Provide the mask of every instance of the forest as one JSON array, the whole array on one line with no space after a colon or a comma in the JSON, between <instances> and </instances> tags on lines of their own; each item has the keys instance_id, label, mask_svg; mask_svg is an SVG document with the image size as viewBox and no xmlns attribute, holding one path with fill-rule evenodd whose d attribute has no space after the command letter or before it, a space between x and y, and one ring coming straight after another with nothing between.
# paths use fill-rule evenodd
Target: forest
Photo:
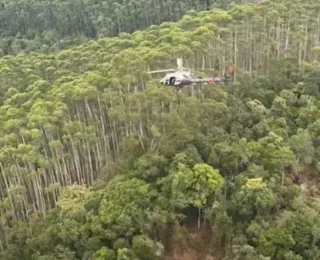
<instances>
[{"instance_id":1,"label":"forest","mask_svg":"<svg viewBox=\"0 0 320 260\"><path fill-rule=\"evenodd\" d=\"M119 1L107 0L72 0L66 1L54 0L44 1L36 0L32 1L24 0L2 0L0 6L0 56L11 54L15 55L19 53L41 52L46 53L57 50L63 49L81 44L93 39L115 36L122 32L130 33L138 29L144 29L153 24L160 24L161 22L176 21L189 10L192 9L200 11L209 9L213 4L218 7L224 7L231 1L227 0L185 0L181 1L161 0L123 0ZM257 0L238 0L236 2L254 2Z\"/></svg>"},{"instance_id":2,"label":"forest","mask_svg":"<svg viewBox=\"0 0 320 260\"><path fill-rule=\"evenodd\" d=\"M33 43L46 41L44 34L51 35L45 52L39 46L29 52L18 49L13 52L3 49L0 68L0 259L9 260L207 260L320 260L320 194L319 190L320 158L320 6L317 0L285 0L245 1L222 5L216 1L119 1L114 11L104 15L111 1L5 1L1 11L1 39L11 50L11 40L22 42L29 37ZM186 67L208 69L207 74L221 75L229 65L237 67L233 85L211 84L185 88L180 92L160 84L157 77L150 75L147 71L175 66L177 57L183 58ZM65 35L74 41L74 47L50 48ZM147 4L180 5L163 13ZM137 17L122 7L137 5ZM88 40L78 41L83 35ZM122 21L117 25L115 17ZM150 9L155 13L145 13Z\"/></svg>"}]
</instances>

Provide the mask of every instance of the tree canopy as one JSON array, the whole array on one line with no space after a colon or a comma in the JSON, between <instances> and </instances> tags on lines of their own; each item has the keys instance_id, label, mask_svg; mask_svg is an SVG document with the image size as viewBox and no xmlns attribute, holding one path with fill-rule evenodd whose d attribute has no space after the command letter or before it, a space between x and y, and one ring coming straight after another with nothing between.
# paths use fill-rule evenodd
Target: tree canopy
<instances>
[{"instance_id":1,"label":"tree canopy","mask_svg":"<svg viewBox=\"0 0 320 260\"><path fill-rule=\"evenodd\" d=\"M220 9L209 1L126 1L121 4L108 2L4 2L0 11L4 38L11 36L17 41L37 37L51 45L60 40L61 35L71 37L76 43L79 37L97 38L68 49L42 52L23 53L21 47L14 56L0 57L0 259L48 260L61 259L155 260L170 256L168 242L191 221L199 230L203 227L215 235L216 244L222 251L224 259L266 259L285 260L318 259L320 255L319 189L317 184L320 170L320 102L320 56L319 4L313 0L267 0L262 2L231 4ZM181 92L160 85L156 76L150 76L148 70L175 66L176 57L182 57L185 66L220 76L229 65L237 67L233 85L211 84L184 88ZM202 249L213 256L217 250L202 245ZM161 3L166 12L159 18ZM195 8L178 20L190 7ZM210 5L210 10L196 12ZM144 31L131 31L149 26ZM120 33L117 37L103 38ZM144 16L135 16L138 11Z\"/></svg>"}]
</instances>

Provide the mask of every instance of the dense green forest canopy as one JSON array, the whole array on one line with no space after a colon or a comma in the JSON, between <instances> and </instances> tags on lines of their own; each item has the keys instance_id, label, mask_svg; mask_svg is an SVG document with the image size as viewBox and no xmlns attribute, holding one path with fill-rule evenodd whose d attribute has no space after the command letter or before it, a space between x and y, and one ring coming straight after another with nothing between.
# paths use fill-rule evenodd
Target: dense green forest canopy
<instances>
[{"instance_id":1,"label":"dense green forest canopy","mask_svg":"<svg viewBox=\"0 0 320 260\"><path fill-rule=\"evenodd\" d=\"M92 39L115 36L122 32L132 32L138 29L143 29L151 25L163 22L176 21L184 14L191 9L198 10L207 10L213 4L220 7L225 7L229 1L215 0L181 0L177 1L165 0L127 0L123 1L105 0L70 0L66 1L54 0L43 1L39 0L30 1L26 0L3 0L0 4L0 54L17 54L22 52L27 53L31 51L41 51L45 52L62 49L72 45L76 45Z\"/></svg>"},{"instance_id":2,"label":"dense green forest canopy","mask_svg":"<svg viewBox=\"0 0 320 260\"><path fill-rule=\"evenodd\" d=\"M190 11L177 23L169 22L130 34L124 33L114 38L104 38L62 51L3 57L0 61L0 237L1 259L74 260L78 259L151 260L162 259L169 254L166 242L183 229L181 222L186 218L191 219L199 227L205 226L216 235L216 248L202 248L210 255L221 249L225 259L252 260L285 260L320 259L320 206L317 182L320 170L320 105L319 101L320 89L320 14L317 1L279 0L255 4L231 5L225 10L214 8L203 12ZM151 78L147 70L174 65L176 57L182 57L187 67L215 69L215 75L223 72L226 66L233 65L238 68L234 86L206 85L184 89L182 93L159 85L157 78Z\"/></svg>"}]
</instances>

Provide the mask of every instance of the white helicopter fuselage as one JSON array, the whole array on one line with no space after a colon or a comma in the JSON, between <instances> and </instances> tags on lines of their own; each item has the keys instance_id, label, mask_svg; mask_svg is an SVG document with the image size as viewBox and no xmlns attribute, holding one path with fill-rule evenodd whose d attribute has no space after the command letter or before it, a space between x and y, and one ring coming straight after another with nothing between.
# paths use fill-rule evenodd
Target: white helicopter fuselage
<instances>
[{"instance_id":1,"label":"white helicopter fuselage","mask_svg":"<svg viewBox=\"0 0 320 260\"><path fill-rule=\"evenodd\" d=\"M188 85L192 83L192 80L188 72L176 72L174 73L170 73L165 75L160 81L162 84L167 85L180 86L184 85Z\"/></svg>"}]
</instances>

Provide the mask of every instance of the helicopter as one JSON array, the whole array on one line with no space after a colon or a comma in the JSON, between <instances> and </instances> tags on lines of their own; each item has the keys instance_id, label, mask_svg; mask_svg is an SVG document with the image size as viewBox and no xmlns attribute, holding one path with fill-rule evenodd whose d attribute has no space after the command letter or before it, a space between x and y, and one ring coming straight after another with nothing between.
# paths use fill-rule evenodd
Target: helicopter
<instances>
[{"instance_id":1,"label":"helicopter","mask_svg":"<svg viewBox=\"0 0 320 260\"><path fill-rule=\"evenodd\" d=\"M183 67L181 58L178 58L177 61L178 68L176 69L170 69L160 70L150 71L151 74L155 73L168 72L173 72L171 73L167 73L164 77L160 79L160 83L164 85L176 87L183 87L189 85L194 85L200 83L209 83L213 84L217 82L221 82L225 83L233 80L232 77L234 70L234 68L229 68L228 73L229 74L226 73L224 77L196 77L191 73L191 69L185 68Z\"/></svg>"}]
</instances>

